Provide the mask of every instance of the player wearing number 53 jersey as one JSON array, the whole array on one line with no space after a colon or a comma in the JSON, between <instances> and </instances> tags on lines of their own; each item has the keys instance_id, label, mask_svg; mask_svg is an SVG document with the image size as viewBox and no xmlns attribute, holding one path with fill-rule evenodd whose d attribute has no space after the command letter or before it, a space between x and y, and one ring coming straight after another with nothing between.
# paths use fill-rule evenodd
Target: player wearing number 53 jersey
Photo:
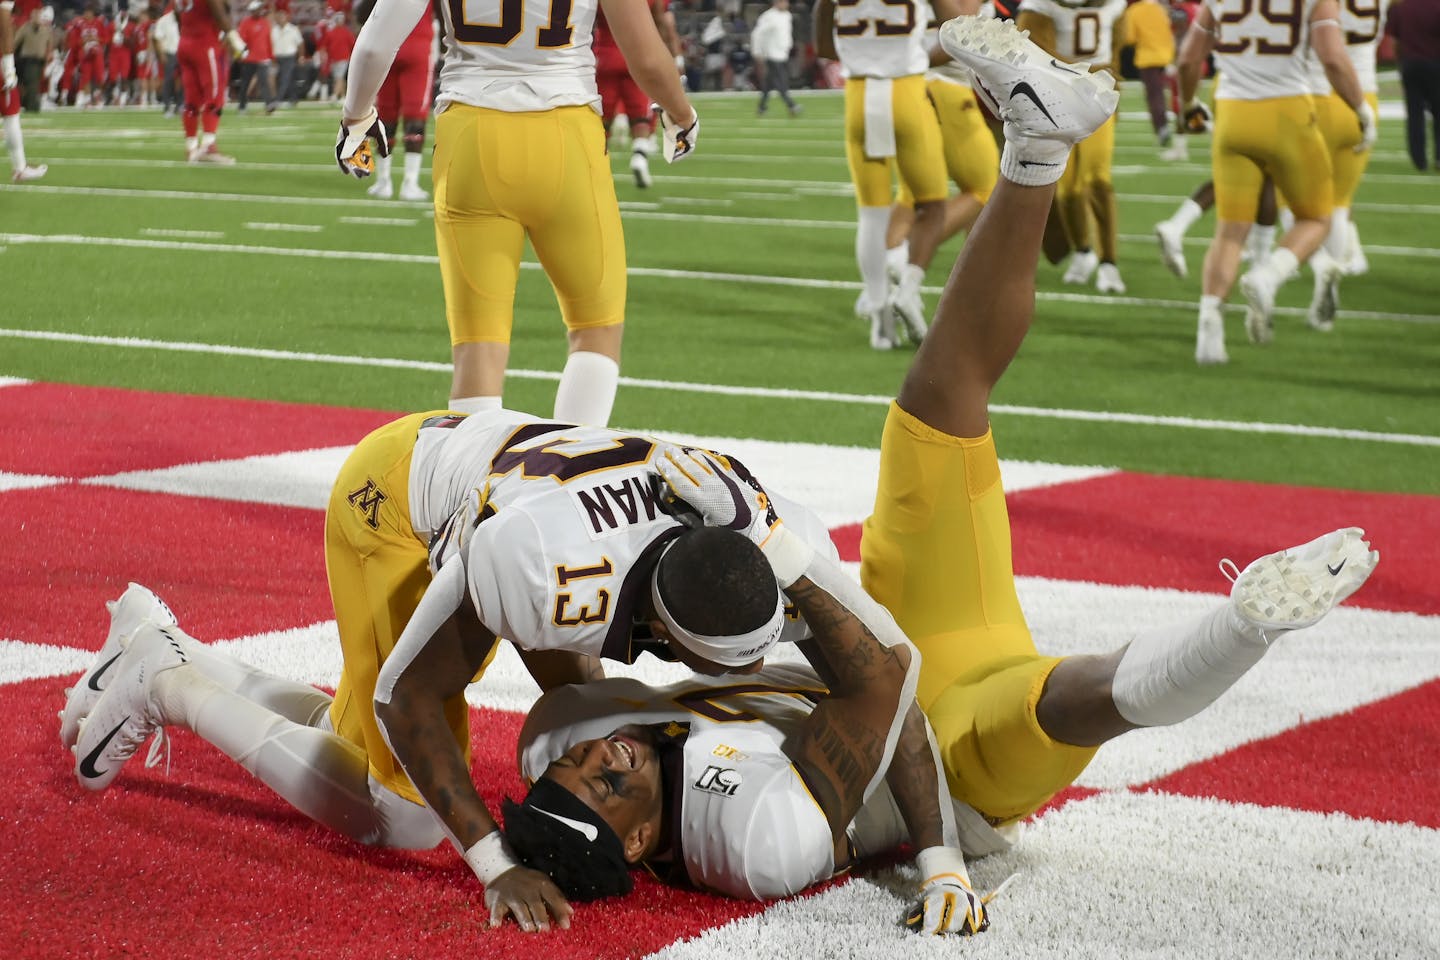
<instances>
[{"instance_id":1,"label":"player wearing number 53 jersey","mask_svg":"<svg viewBox=\"0 0 1440 960\"><path fill-rule=\"evenodd\" d=\"M948 188L940 125L927 98L925 75L931 61L924 40L930 10L924 0L822 0L816 7L816 39L821 56L839 60L845 75L845 133L847 158L857 201L856 257L863 284L862 310L869 315L871 348L890 349L899 343L898 319L913 342L924 337L925 319L920 290L924 274L942 238ZM915 221L909 236L909 262L901 270L898 287L890 292L885 262L886 236L893 199L891 160L914 203ZM941 20L977 10L979 0L934 0L935 15Z\"/></svg>"},{"instance_id":2,"label":"player wearing number 53 jersey","mask_svg":"<svg viewBox=\"0 0 1440 960\"><path fill-rule=\"evenodd\" d=\"M1065 283L1086 284L1094 273L1098 290L1103 293L1124 293L1126 289L1118 269L1118 215L1111 171L1114 152L1116 118L1112 115L1106 123L1075 147L1056 192L1059 214L1074 253L1064 276ZM1113 39L1126 8L1125 0L1090 0L1081 4L1056 0L1022 0L1016 25L1029 31L1034 42L1060 59L1070 63L1088 62L1095 68L1114 69L1113 62L1118 46ZM1098 238L1098 255L1093 249Z\"/></svg>"},{"instance_id":3,"label":"player wearing number 53 jersey","mask_svg":"<svg viewBox=\"0 0 1440 960\"><path fill-rule=\"evenodd\" d=\"M591 39L597 0L449 0L440 4L445 30L433 160L435 228L454 363L450 408L468 412L499 407L510 344L514 296L527 237L553 285L568 332L570 355L556 398L555 414L568 422L607 423L616 388L626 300L626 259L618 206L602 129ZM354 48L336 157L342 171L364 177L370 172L360 148L368 137L385 140L374 110L375 97L403 40L431 7L429 0L378 0ZM600 0L609 23L637 81L661 105L669 160L685 155L694 144L696 119L645 0Z\"/></svg>"},{"instance_id":4,"label":"player wearing number 53 jersey","mask_svg":"<svg viewBox=\"0 0 1440 960\"><path fill-rule=\"evenodd\" d=\"M1220 76L1216 93L1217 124L1211 148L1217 212L1216 234L1205 261L1197 329L1196 361L1201 364L1227 363L1221 306L1234 283L1244 241L1255 218L1262 182L1268 175L1295 214L1296 223L1266 260L1253 265L1239 283L1248 305L1246 328L1251 341L1262 344L1272 339L1271 317L1277 290L1318 247L1327 234L1334 202L1329 155L1317 124L1306 66L1307 46L1321 63L1330 82L1352 112L1352 120L1367 147L1374 139L1376 122L1345 49L1336 0L1297 0L1284 6L1272 0L1208 0L1185 39L1179 59L1182 102L1193 103L1204 58L1213 51Z\"/></svg>"}]
</instances>

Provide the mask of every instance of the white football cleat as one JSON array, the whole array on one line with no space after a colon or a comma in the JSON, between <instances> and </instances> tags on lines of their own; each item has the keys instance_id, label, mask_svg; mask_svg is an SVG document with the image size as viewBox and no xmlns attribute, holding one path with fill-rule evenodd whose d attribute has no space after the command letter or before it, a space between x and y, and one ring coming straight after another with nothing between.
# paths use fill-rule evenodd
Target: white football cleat
<instances>
[{"instance_id":1,"label":"white football cleat","mask_svg":"<svg viewBox=\"0 0 1440 960\"><path fill-rule=\"evenodd\" d=\"M190 162L195 163L203 163L222 166L233 166L236 162L234 157L221 153L213 143L207 148L199 148L191 155Z\"/></svg>"},{"instance_id":2,"label":"white football cleat","mask_svg":"<svg viewBox=\"0 0 1440 960\"><path fill-rule=\"evenodd\" d=\"M29 182L43 178L48 171L48 165L44 164L38 164L36 165L27 165L13 171L12 176L12 182L17 183Z\"/></svg>"},{"instance_id":3,"label":"white football cleat","mask_svg":"<svg viewBox=\"0 0 1440 960\"><path fill-rule=\"evenodd\" d=\"M388 178L380 177L366 191L367 195L373 198L384 200L388 200L392 198L394 194L393 185Z\"/></svg>"},{"instance_id":4,"label":"white football cleat","mask_svg":"<svg viewBox=\"0 0 1440 960\"><path fill-rule=\"evenodd\" d=\"M1223 315L1220 310L1202 310L1198 315L1195 359L1198 365L1213 365L1229 363L1225 345Z\"/></svg>"},{"instance_id":5,"label":"white football cleat","mask_svg":"<svg viewBox=\"0 0 1440 960\"><path fill-rule=\"evenodd\" d=\"M862 320L869 320L874 309L870 301L866 291L862 288L855 301L853 309L856 317Z\"/></svg>"},{"instance_id":6,"label":"white football cleat","mask_svg":"<svg viewBox=\"0 0 1440 960\"><path fill-rule=\"evenodd\" d=\"M1358 235L1358 227L1352 219L1347 225L1347 231L1348 237L1344 270L1347 275L1358 276L1368 273L1369 265Z\"/></svg>"},{"instance_id":7,"label":"white football cleat","mask_svg":"<svg viewBox=\"0 0 1440 960\"><path fill-rule=\"evenodd\" d=\"M630 169L634 177L636 186L643 189L651 186L653 182L653 177L650 171L647 155L636 149L632 154L630 162Z\"/></svg>"},{"instance_id":8,"label":"white football cleat","mask_svg":"<svg viewBox=\"0 0 1440 960\"><path fill-rule=\"evenodd\" d=\"M1086 251L1075 251L1072 255L1066 270L1062 278L1062 283L1076 285L1087 285L1099 266L1098 254L1092 250Z\"/></svg>"},{"instance_id":9,"label":"white football cleat","mask_svg":"<svg viewBox=\"0 0 1440 960\"><path fill-rule=\"evenodd\" d=\"M103 790L113 781L125 764L151 735L159 733L147 759L147 767L157 763L164 743L163 719L155 701L155 680L161 673L190 662L181 638L189 639L176 627L145 622L128 638L121 641L122 653L116 664L113 679L80 726L78 738L73 751L76 757L76 775L81 785L90 790Z\"/></svg>"},{"instance_id":10,"label":"white football cleat","mask_svg":"<svg viewBox=\"0 0 1440 960\"><path fill-rule=\"evenodd\" d=\"M1247 334L1252 343L1259 345L1269 344L1273 339L1273 315L1276 294L1280 283L1274 272L1263 264L1253 267L1240 278L1240 286L1247 303L1247 311L1245 323Z\"/></svg>"},{"instance_id":11,"label":"white football cleat","mask_svg":"<svg viewBox=\"0 0 1440 960\"><path fill-rule=\"evenodd\" d=\"M892 350L897 344L896 322L893 310L886 305L872 310L869 315L870 323L870 347L875 350Z\"/></svg>"},{"instance_id":12,"label":"white football cleat","mask_svg":"<svg viewBox=\"0 0 1440 960\"><path fill-rule=\"evenodd\" d=\"M398 192L399 199L403 201L418 202L428 201L431 195L416 183L403 180Z\"/></svg>"},{"instance_id":13,"label":"white football cleat","mask_svg":"<svg viewBox=\"0 0 1440 960\"><path fill-rule=\"evenodd\" d=\"M1154 231L1160 250L1163 263L1176 277L1183 279L1188 276L1188 267L1184 256L1183 245L1184 232L1176 225L1167 219L1155 225Z\"/></svg>"},{"instance_id":14,"label":"white football cleat","mask_svg":"<svg viewBox=\"0 0 1440 960\"><path fill-rule=\"evenodd\" d=\"M1116 265L1112 263L1101 263L1096 274L1096 287L1098 292L1103 293L1124 294L1127 290Z\"/></svg>"},{"instance_id":15,"label":"white football cleat","mask_svg":"<svg viewBox=\"0 0 1440 960\"><path fill-rule=\"evenodd\" d=\"M924 305L920 289L923 282L924 272L920 267L906 263L900 270L900 279L898 285L892 289L888 305L894 318L898 320L910 342L918 346L928 331Z\"/></svg>"},{"instance_id":16,"label":"white football cleat","mask_svg":"<svg viewBox=\"0 0 1440 960\"><path fill-rule=\"evenodd\" d=\"M985 16L960 16L940 26L939 41L946 54L976 74L975 91L1013 132L1025 137L1075 144L1100 127L1113 114L1118 100L1114 78L1107 72L1090 73L1088 63L1062 64L1020 32L1012 22Z\"/></svg>"},{"instance_id":17,"label":"white football cleat","mask_svg":"<svg viewBox=\"0 0 1440 960\"><path fill-rule=\"evenodd\" d=\"M60 715L61 725L60 736L62 745L68 749L76 744L80 724L110 683L112 669L122 653L122 641L128 639L142 623L147 621L163 626L176 625L176 619L166 604L147 588L132 582L118 600L106 602L111 620L109 632L94 662L67 692L66 704Z\"/></svg>"},{"instance_id":18,"label":"white football cleat","mask_svg":"<svg viewBox=\"0 0 1440 960\"><path fill-rule=\"evenodd\" d=\"M1267 634L1300 629L1313 625L1362 586L1378 564L1379 553L1370 549L1362 528L1344 528L1325 535L1307 543L1259 558L1234 577L1230 600L1241 617ZM1234 565L1226 560L1220 565L1229 577Z\"/></svg>"},{"instance_id":19,"label":"white football cleat","mask_svg":"<svg viewBox=\"0 0 1440 960\"><path fill-rule=\"evenodd\" d=\"M1312 300L1307 313L1307 323L1311 328L1321 332L1331 332L1334 327L1334 320L1339 308L1339 284L1344 269L1322 249L1315 252L1310 262L1314 275L1314 284Z\"/></svg>"},{"instance_id":20,"label":"white football cleat","mask_svg":"<svg viewBox=\"0 0 1440 960\"><path fill-rule=\"evenodd\" d=\"M1175 162L1188 162L1189 158L1188 142L1185 136L1176 134L1169 146L1160 151L1159 158L1166 161Z\"/></svg>"}]
</instances>

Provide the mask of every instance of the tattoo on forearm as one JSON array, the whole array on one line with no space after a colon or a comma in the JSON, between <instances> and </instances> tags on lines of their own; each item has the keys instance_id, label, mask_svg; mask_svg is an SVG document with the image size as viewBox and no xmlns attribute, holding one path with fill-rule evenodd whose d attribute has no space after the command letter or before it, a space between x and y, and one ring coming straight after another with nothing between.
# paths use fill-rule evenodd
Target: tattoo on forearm
<instances>
[{"instance_id":1,"label":"tattoo on forearm","mask_svg":"<svg viewBox=\"0 0 1440 960\"><path fill-rule=\"evenodd\" d=\"M912 704L905 721L887 777L887 782L910 831L912 842L919 848L944 844L941 810L941 773L937 768L926 729L926 722L917 704Z\"/></svg>"}]
</instances>

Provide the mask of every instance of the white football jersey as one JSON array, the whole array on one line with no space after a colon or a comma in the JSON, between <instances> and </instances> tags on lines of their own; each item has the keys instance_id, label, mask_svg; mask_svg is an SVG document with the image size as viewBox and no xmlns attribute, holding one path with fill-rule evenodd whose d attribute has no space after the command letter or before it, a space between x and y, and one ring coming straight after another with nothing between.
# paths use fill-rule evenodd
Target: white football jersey
<instances>
[{"instance_id":1,"label":"white football jersey","mask_svg":"<svg viewBox=\"0 0 1440 960\"><path fill-rule=\"evenodd\" d=\"M1271 7L1251 0L1204 0L1215 21L1214 56L1219 76L1215 94L1217 99L1257 100L1304 95L1311 93L1307 64L1309 28L1315 0L1276 0L1287 5L1284 10L1271 12Z\"/></svg>"},{"instance_id":2,"label":"white football jersey","mask_svg":"<svg viewBox=\"0 0 1440 960\"><path fill-rule=\"evenodd\" d=\"M1340 3L1340 22L1345 44L1345 49L1356 71L1362 91L1371 94L1378 93L1376 69L1377 49L1384 32L1390 0L1346 0ZM1322 65L1312 52L1309 59L1310 93L1323 96L1331 94L1331 87Z\"/></svg>"},{"instance_id":3,"label":"white football jersey","mask_svg":"<svg viewBox=\"0 0 1440 960\"><path fill-rule=\"evenodd\" d=\"M930 62L924 41L925 29L930 17L929 5L921 0L856 0L848 3L836 2L834 9L834 35L836 50L846 77L895 78L925 73Z\"/></svg>"},{"instance_id":4,"label":"white football jersey","mask_svg":"<svg viewBox=\"0 0 1440 960\"><path fill-rule=\"evenodd\" d=\"M630 678L618 678L557 689L540 698L527 717L519 742L520 773L530 781L541 776L549 764L579 741L606 737L624 724L686 723L690 729L681 747L683 762L668 769L665 789L680 796L672 843L691 885L741 899L766 899L790 895L831 877L835 871L834 842L827 818L782 747L799 728L825 689L810 669L775 664L745 678L699 677L661 687L650 687ZM901 823L891 818L901 833L875 849L892 849L906 838Z\"/></svg>"},{"instance_id":5,"label":"white football jersey","mask_svg":"<svg viewBox=\"0 0 1440 960\"><path fill-rule=\"evenodd\" d=\"M474 491L487 488L485 516L470 535L463 551L469 595L483 624L525 649L565 649L631 663L635 656L631 646L633 615L649 594L652 560L686 528L659 506L659 477L650 464L661 440L603 428L570 426L507 410L465 418L439 417L421 429L412 459L410 485L412 523L418 536L431 537ZM785 524L830 558L838 555L823 522L809 510L767 489ZM809 634L799 617L788 620L779 640L793 643Z\"/></svg>"},{"instance_id":6,"label":"white football jersey","mask_svg":"<svg viewBox=\"0 0 1440 960\"><path fill-rule=\"evenodd\" d=\"M1123 15L1127 5L1126 0L1107 0L1097 3L1078 6L1051 0L1023 0L1016 13L1030 12L1050 19L1055 27L1056 57L1069 62L1085 61L1101 66L1110 65L1114 55L1113 38L1115 26Z\"/></svg>"},{"instance_id":7,"label":"white football jersey","mask_svg":"<svg viewBox=\"0 0 1440 960\"><path fill-rule=\"evenodd\" d=\"M567 105L590 105L600 109L591 39L598 0L447 0L442 4L445 33L444 54L436 110L454 102L512 112L540 111Z\"/></svg>"}]
</instances>

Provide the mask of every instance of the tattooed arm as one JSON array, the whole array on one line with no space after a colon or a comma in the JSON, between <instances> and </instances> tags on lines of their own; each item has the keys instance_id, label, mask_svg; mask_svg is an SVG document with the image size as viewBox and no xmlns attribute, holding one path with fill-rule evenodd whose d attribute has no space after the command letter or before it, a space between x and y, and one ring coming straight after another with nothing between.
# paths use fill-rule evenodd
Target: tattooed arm
<instances>
[{"instance_id":1,"label":"tattooed arm","mask_svg":"<svg viewBox=\"0 0 1440 960\"><path fill-rule=\"evenodd\" d=\"M785 589L814 635L802 648L830 687L830 695L817 706L794 741L786 749L828 819L835 842L837 864L849 858L845 832L861 805L891 765L902 726L912 704L920 657L888 614L831 560L818 556L813 558L803 577Z\"/></svg>"}]
</instances>

